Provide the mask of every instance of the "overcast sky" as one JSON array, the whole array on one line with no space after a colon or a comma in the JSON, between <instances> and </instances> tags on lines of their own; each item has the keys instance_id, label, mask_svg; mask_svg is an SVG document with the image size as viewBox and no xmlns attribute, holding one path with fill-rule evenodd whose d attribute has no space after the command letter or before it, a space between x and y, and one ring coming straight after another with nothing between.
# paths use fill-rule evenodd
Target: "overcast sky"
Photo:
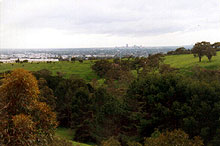
<instances>
[{"instance_id":1,"label":"overcast sky","mask_svg":"<svg viewBox=\"0 0 220 146\"><path fill-rule=\"evenodd\" d=\"M177 45L190 45L200 41L206 41L215 42L220 41L220 0L0 0L0 48L59 48L66 47L70 48L79 47L107 47L124 46L125 44L134 45L150 46Z\"/></svg>"}]
</instances>

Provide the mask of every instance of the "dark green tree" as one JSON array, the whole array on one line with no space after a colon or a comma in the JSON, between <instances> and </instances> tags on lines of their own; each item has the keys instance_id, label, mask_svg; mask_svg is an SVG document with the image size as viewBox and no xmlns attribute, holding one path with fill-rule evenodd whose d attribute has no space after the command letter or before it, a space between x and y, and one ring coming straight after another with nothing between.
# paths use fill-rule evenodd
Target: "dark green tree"
<instances>
[{"instance_id":1,"label":"dark green tree","mask_svg":"<svg viewBox=\"0 0 220 146\"><path fill-rule=\"evenodd\" d=\"M39 91L40 89L39 99L41 102L45 102L54 110L56 106L56 96L55 98L54 93L52 89L48 87L47 81L43 78L40 78L38 81Z\"/></svg>"},{"instance_id":2,"label":"dark green tree","mask_svg":"<svg viewBox=\"0 0 220 146\"><path fill-rule=\"evenodd\" d=\"M207 42L203 41L204 42L200 42L196 43L192 49L192 52L193 54L198 56L199 58L199 62L201 62L201 58L206 55L210 61L213 55L215 55L215 49L213 49L210 43L211 42Z\"/></svg>"},{"instance_id":3,"label":"dark green tree","mask_svg":"<svg viewBox=\"0 0 220 146\"><path fill-rule=\"evenodd\" d=\"M77 60L75 59L77 58L73 57L71 59L72 62L75 62Z\"/></svg>"},{"instance_id":4,"label":"dark green tree","mask_svg":"<svg viewBox=\"0 0 220 146\"><path fill-rule=\"evenodd\" d=\"M135 57L133 61L132 59L131 66L132 69L137 71L137 74L141 74L140 73L141 68L143 68L146 62L146 58L142 57L144 58L136 57L136 59Z\"/></svg>"},{"instance_id":5,"label":"dark green tree","mask_svg":"<svg viewBox=\"0 0 220 146\"><path fill-rule=\"evenodd\" d=\"M69 127L71 127L73 123L71 122L75 121L73 114L80 116L81 115L77 114L77 111L74 111L76 105L77 106L78 106L76 102L75 101L79 99L76 99L76 92L77 94L79 90L85 90L85 92L89 92L88 89L87 85L84 80L80 79L67 79L60 81L55 90L55 96L57 97L56 104L60 106L57 106L56 109L57 113L58 111L58 119L60 123L60 126Z\"/></svg>"},{"instance_id":6,"label":"dark green tree","mask_svg":"<svg viewBox=\"0 0 220 146\"><path fill-rule=\"evenodd\" d=\"M168 131L161 133L158 137L154 137L146 138L145 141L144 146L204 146L203 142L200 137L194 137L194 139L190 139L190 137L183 131L179 129L180 130L174 130L170 132Z\"/></svg>"},{"instance_id":7,"label":"dark green tree","mask_svg":"<svg viewBox=\"0 0 220 146\"><path fill-rule=\"evenodd\" d=\"M120 103L116 98L107 93L105 89L104 88L100 88L95 91L95 92L92 99L93 99L93 105L92 103L93 109L93 111L94 119L92 123L92 133L93 140L94 138L99 145L102 141L107 139L113 136L118 137L120 136L122 126L121 123L123 111Z\"/></svg>"},{"instance_id":8,"label":"dark green tree","mask_svg":"<svg viewBox=\"0 0 220 146\"><path fill-rule=\"evenodd\" d=\"M99 60L97 61L96 61L94 65L93 64L92 69L96 72L98 76L103 77L104 77L107 72L111 69L111 63L107 60Z\"/></svg>"},{"instance_id":9,"label":"dark green tree","mask_svg":"<svg viewBox=\"0 0 220 146\"><path fill-rule=\"evenodd\" d=\"M144 137L149 137L156 127L160 130L165 129L169 129L171 130L180 128L184 130L191 137L195 136L199 136L203 139L206 145L216 134L217 129L220 125L219 121L220 113L219 103L220 101L220 84L216 81L212 82L208 82L190 79L180 75L165 73L167 74L150 73L131 84L130 88L128 89L127 94L125 98L125 103L127 106L128 114L128 122L130 122L130 125L136 125L137 129L137 135ZM133 129L133 130L135 134L135 129Z\"/></svg>"},{"instance_id":10,"label":"dark green tree","mask_svg":"<svg viewBox=\"0 0 220 146\"><path fill-rule=\"evenodd\" d=\"M205 53L205 54L207 57L210 62L212 60L210 59L214 56L216 56L216 49L211 46L212 47L207 47Z\"/></svg>"},{"instance_id":11,"label":"dark green tree","mask_svg":"<svg viewBox=\"0 0 220 146\"><path fill-rule=\"evenodd\" d=\"M220 51L220 42L214 42L216 43L212 44L212 46L215 50L216 48L216 51Z\"/></svg>"}]
</instances>

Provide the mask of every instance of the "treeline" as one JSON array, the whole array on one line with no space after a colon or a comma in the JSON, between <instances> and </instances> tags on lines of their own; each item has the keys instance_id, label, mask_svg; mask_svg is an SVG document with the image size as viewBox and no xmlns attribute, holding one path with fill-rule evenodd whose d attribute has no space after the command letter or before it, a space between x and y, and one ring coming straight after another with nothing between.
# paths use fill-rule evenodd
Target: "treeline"
<instances>
[{"instance_id":1,"label":"treeline","mask_svg":"<svg viewBox=\"0 0 220 146\"><path fill-rule=\"evenodd\" d=\"M191 50L190 49L186 49L183 47L179 47L181 48L178 48L174 51L168 51L167 54L170 55L174 55L187 54L191 54Z\"/></svg>"}]
</instances>

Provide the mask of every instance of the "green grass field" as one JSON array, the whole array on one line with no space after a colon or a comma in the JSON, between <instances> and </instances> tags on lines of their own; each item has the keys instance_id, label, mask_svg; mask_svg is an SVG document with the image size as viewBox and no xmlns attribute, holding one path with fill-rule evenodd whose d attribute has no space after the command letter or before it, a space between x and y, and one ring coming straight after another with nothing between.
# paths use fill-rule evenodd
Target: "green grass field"
<instances>
[{"instance_id":1,"label":"green grass field","mask_svg":"<svg viewBox=\"0 0 220 146\"><path fill-rule=\"evenodd\" d=\"M60 137L61 138L65 139L71 142L72 142L73 146L92 146L92 145L80 143L72 141L74 135L74 131L69 130L71 129L63 128L57 128L55 135L56 136Z\"/></svg>"},{"instance_id":2,"label":"green grass field","mask_svg":"<svg viewBox=\"0 0 220 146\"><path fill-rule=\"evenodd\" d=\"M88 60L81 63L80 64L77 60L75 63L63 61L64 62L46 63L43 62L39 63L25 63L19 64L21 63L15 63L11 64L11 63L0 64L0 72L4 72L10 70L12 70L18 68L23 68L30 71L37 71L43 69L47 69L51 71L54 76L57 72L61 72L63 73L65 77L69 77L72 75L74 75L84 79L87 81L90 81L95 78L99 80L99 78L91 68L93 64L93 62ZM211 61L210 63L207 58L208 57L203 57L201 62L198 61L198 57L195 58L192 54L180 55L170 55L165 57L165 59L164 63L169 64L173 67L179 68L181 72L187 72L191 70L191 68L197 65L207 69L220 69L220 52L217 52L217 56L214 56Z\"/></svg>"},{"instance_id":3,"label":"green grass field","mask_svg":"<svg viewBox=\"0 0 220 146\"><path fill-rule=\"evenodd\" d=\"M198 57L194 57L192 54L180 55L170 55L165 57L165 59L164 63L166 64L170 64L172 68L173 67L178 68L182 71L188 71L193 68L193 67L197 65L203 68L210 69L220 69L220 52L217 52L217 56L213 56L211 61L208 61L207 57L206 56L202 57L202 61L200 63Z\"/></svg>"},{"instance_id":4,"label":"green grass field","mask_svg":"<svg viewBox=\"0 0 220 146\"><path fill-rule=\"evenodd\" d=\"M88 81L89 81L94 78L98 78L91 68L91 65L94 64L90 61L84 61L83 63L79 63L77 60L75 63L69 62L64 62L46 63L42 62L38 64L36 63L25 63L19 64L21 63L15 63L11 64L11 63L0 64L0 72L4 72L10 70L12 70L18 68L23 68L30 71L37 71L43 69L47 69L51 71L53 75L56 75L57 72L61 72L64 73L64 76L67 77L71 76L73 74Z\"/></svg>"}]
</instances>

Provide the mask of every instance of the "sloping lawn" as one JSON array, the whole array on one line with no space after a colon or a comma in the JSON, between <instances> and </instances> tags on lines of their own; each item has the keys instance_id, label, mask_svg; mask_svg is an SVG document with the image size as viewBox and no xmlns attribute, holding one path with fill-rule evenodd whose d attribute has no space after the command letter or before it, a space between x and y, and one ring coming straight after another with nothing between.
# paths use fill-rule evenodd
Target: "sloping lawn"
<instances>
[{"instance_id":1,"label":"sloping lawn","mask_svg":"<svg viewBox=\"0 0 220 146\"><path fill-rule=\"evenodd\" d=\"M194 57L192 54L180 55L173 55L165 56L165 60L164 63L166 64L170 64L172 68L173 67L178 68L183 71L186 71L191 69L195 66L197 65L204 68L209 69L220 69L220 52L217 52L217 56L213 56L211 61L208 61L208 58L206 56L202 57L202 61L200 63L198 57Z\"/></svg>"},{"instance_id":2,"label":"sloping lawn","mask_svg":"<svg viewBox=\"0 0 220 146\"><path fill-rule=\"evenodd\" d=\"M73 141L72 140L74 135L74 131L71 130L66 128L57 128L55 135L56 136L57 136L64 139L69 140L71 143L72 141L73 146L95 146L93 145L92 145L80 143Z\"/></svg>"}]
</instances>

